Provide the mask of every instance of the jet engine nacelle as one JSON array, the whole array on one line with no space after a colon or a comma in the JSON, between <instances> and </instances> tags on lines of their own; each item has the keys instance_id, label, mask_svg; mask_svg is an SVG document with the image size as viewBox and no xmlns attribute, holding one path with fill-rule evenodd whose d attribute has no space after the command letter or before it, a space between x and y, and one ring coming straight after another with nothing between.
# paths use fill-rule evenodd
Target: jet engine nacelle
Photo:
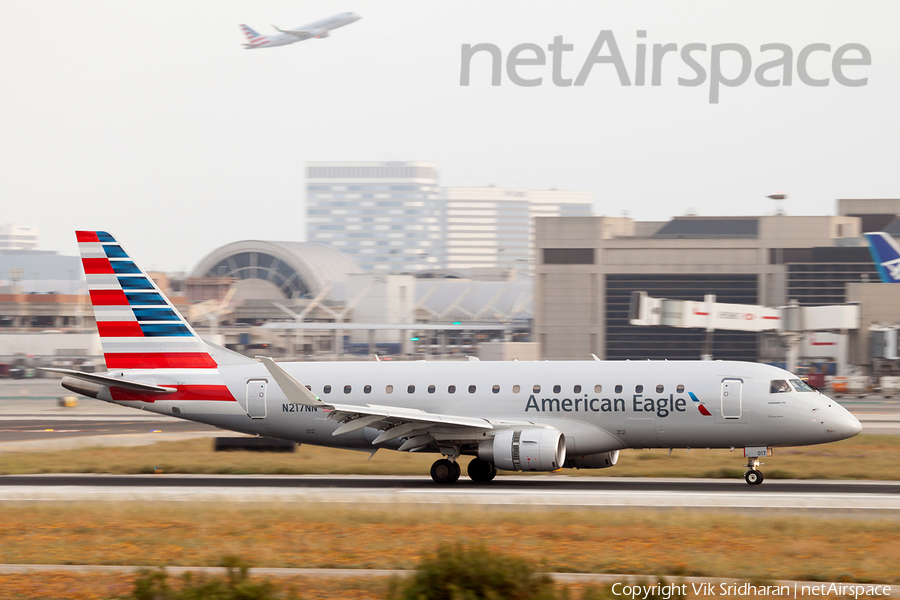
<instances>
[{"instance_id":1,"label":"jet engine nacelle","mask_svg":"<svg viewBox=\"0 0 900 600\"><path fill-rule=\"evenodd\" d=\"M590 455L578 456L569 456L565 462L566 468L593 469L598 469L612 467L618 462L619 450Z\"/></svg>"},{"instance_id":2,"label":"jet engine nacelle","mask_svg":"<svg viewBox=\"0 0 900 600\"><path fill-rule=\"evenodd\" d=\"M321 30L316 30L312 31L313 36L317 38L324 38L329 36L329 30L325 29Z\"/></svg>"},{"instance_id":3,"label":"jet engine nacelle","mask_svg":"<svg viewBox=\"0 0 900 600\"><path fill-rule=\"evenodd\" d=\"M494 464L499 469L517 471L550 471L563 467L566 457L565 436L557 429L537 428L509 430L499 432L490 440L480 443L478 447L478 457Z\"/></svg>"}]
</instances>

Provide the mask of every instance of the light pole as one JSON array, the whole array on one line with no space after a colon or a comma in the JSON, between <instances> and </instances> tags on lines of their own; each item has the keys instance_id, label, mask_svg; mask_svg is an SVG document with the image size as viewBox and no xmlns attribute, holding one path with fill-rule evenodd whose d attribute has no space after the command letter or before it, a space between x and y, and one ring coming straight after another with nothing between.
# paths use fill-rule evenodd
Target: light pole
<instances>
[{"instance_id":1,"label":"light pole","mask_svg":"<svg viewBox=\"0 0 900 600\"><path fill-rule=\"evenodd\" d=\"M778 217L778 235L777 240L778 246L776 254L776 264L777 274L781 277L780 298L777 304L783 305L787 304L787 284L788 276L783 264L783 227L784 225L783 220L784 212L782 202L788 197L784 192L767 196L768 198L776 201L776 215ZM782 331L786 348L785 366L789 371L795 367L791 363L796 361L796 350L802 337L796 333L792 334Z\"/></svg>"},{"instance_id":2,"label":"light pole","mask_svg":"<svg viewBox=\"0 0 900 600\"><path fill-rule=\"evenodd\" d=\"M776 265L780 267L783 263L783 233L782 229L784 225L783 220L778 218L778 235L777 239L778 247L776 250ZM787 194L779 193L766 196L776 201L776 216L783 217L784 213L782 202L787 198ZM785 274L783 279L782 290L782 298L779 303L783 304L786 300L786 288L787 278Z\"/></svg>"}]
</instances>

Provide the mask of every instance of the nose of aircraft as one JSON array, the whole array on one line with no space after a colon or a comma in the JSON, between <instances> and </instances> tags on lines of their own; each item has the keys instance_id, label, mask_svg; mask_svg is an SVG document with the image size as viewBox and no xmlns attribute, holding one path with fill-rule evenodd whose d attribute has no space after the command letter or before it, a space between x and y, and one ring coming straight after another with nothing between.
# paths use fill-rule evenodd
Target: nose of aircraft
<instances>
[{"instance_id":1,"label":"nose of aircraft","mask_svg":"<svg viewBox=\"0 0 900 600\"><path fill-rule=\"evenodd\" d=\"M843 407L838 405L838 414L833 415L833 419L831 425L835 432L843 438L849 438L859 434L862 430L862 425L856 417Z\"/></svg>"},{"instance_id":2,"label":"nose of aircraft","mask_svg":"<svg viewBox=\"0 0 900 600\"><path fill-rule=\"evenodd\" d=\"M858 419L853 415L848 412L845 419L845 426L847 433L847 437L852 437L858 434L862 431L862 426Z\"/></svg>"}]
</instances>

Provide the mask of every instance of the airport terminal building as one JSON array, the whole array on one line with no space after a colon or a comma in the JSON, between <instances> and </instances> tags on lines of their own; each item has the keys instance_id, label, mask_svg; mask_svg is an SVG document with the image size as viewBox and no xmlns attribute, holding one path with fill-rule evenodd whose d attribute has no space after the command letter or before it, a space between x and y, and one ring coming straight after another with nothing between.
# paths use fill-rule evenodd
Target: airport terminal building
<instances>
[{"instance_id":1,"label":"airport terminal building","mask_svg":"<svg viewBox=\"0 0 900 600\"><path fill-rule=\"evenodd\" d=\"M844 362L874 370L871 326L900 327L900 287L882 283L861 233L875 229L900 234L900 200L841 200L837 216L681 216L665 222L640 222L624 217L558 216L537 218L530 254L517 250L516 257L534 256L534 277L496 264L494 270L408 269L406 263L383 262L391 268L368 270L337 244L309 242L238 241L212 250L184 279L153 273L153 277L200 332L248 354L331 358L347 354L399 354L407 356L477 354L481 344L519 342L536 344L535 355L548 360L620 359L698 359L708 338L702 329L635 326L629 322L632 293L642 291L655 298L699 301L713 293L718 302L781 307L792 301L803 307L856 303L861 307L859 329L841 332ZM58 330L64 338L58 354L97 346L71 336L71 332L96 332L85 294L56 285L67 278L41 264L42 278L53 274L55 288L44 292L23 266L25 277L0 295L0 331L8 341L16 335L45 333L42 348ZM717 331L712 336L711 356L717 359L778 362L785 360L785 342L777 332ZM18 250L4 256L7 272L24 260L46 259L38 250ZM72 277L81 269L77 257L54 257L60 272ZM484 195L485 188L470 188L456 195L460 201ZM820 339L818 357L828 363L830 347ZM524 212L516 217L516 226L524 232ZM323 180L331 171L315 173Z\"/></svg>"},{"instance_id":2,"label":"airport terminal building","mask_svg":"<svg viewBox=\"0 0 900 600\"><path fill-rule=\"evenodd\" d=\"M629 308L632 292L645 291L651 296L670 299L702 301L706 294L715 294L718 302L781 307L794 300L801 306L817 306L857 302L862 306L862 320L858 333L849 332L849 362L860 365L871 364L868 330L870 324L885 321L896 322L900 316L900 294L881 282L863 238L863 225L889 227L900 210L900 201L874 207L860 201L841 201L839 216L678 217L664 223L642 223L623 218L538 219L536 242L535 339L540 342L542 359L583 359L593 354L606 359L696 359L701 356L705 333L701 330L629 325ZM777 335L738 331L715 331L712 352L713 358L773 362L783 361L784 349ZM873 211L886 211L876 218Z\"/></svg>"}]
</instances>

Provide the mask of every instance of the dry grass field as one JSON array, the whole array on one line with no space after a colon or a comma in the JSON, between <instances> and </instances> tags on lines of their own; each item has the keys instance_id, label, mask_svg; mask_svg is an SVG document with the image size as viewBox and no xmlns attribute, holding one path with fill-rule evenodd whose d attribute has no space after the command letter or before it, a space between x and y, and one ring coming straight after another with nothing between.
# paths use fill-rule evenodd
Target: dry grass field
<instances>
[{"instance_id":1,"label":"dry grass field","mask_svg":"<svg viewBox=\"0 0 900 600\"><path fill-rule=\"evenodd\" d=\"M77 450L0 454L0 474L67 473L108 473L131 474L149 473L264 474L298 474L427 475L436 456L380 451L370 461L368 453L303 446L295 453L212 452L212 440L204 439L139 447L91 448ZM794 448L776 449L773 457L764 460L766 478L818 479L823 478L888 480L897 479L897 466L900 462L900 436L880 435L862 435L833 444ZM739 451L698 449L676 450L669 456L666 450L626 450L621 452L618 464L612 468L600 470L563 470L565 474L583 476L684 477L740 477L745 463Z\"/></svg>"},{"instance_id":2,"label":"dry grass field","mask_svg":"<svg viewBox=\"0 0 900 600\"><path fill-rule=\"evenodd\" d=\"M5 516L0 522L0 563L35 564L80 564L216 566L224 556L237 556L252 566L281 567L411 569L441 542L481 541L490 549L524 558L541 570L560 572L619 573L771 579L874 581L900 583L900 518L861 517L842 519L810 513L803 517L774 515L671 511L604 511L591 509L491 511L476 507L380 509L361 506L328 508L298 503L264 505L121 503L4 505Z\"/></svg>"},{"instance_id":3,"label":"dry grass field","mask_svg":"<svg viewBox=\"0 0 900 600\"><path fill-rule=\"evenodd\" d=\"M89 574L44 573L30 574L0 575L0 596L5 600L103 600L119 597L132 591L136 575L116 574ZM276 580L280 589L287 590L294 589L303 600L334 600L351 598L355 600L383 600L388 586L388 579L313 579L298 577L290 577Z\"/></svg>"}]
</instances>

